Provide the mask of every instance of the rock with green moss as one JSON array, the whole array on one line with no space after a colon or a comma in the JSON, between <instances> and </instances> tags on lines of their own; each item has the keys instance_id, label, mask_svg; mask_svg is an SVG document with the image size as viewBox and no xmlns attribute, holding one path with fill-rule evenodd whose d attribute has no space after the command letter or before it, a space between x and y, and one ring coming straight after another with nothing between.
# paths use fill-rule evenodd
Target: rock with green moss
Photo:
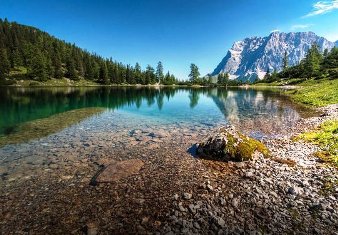
<instances>
[{"instance_id":1,"label":"rock with green moss","mask_svg":"<svg viewBox=\"0 0 338 235\"><path fill-rule=\"evenodd\" d=\"M257 153L261 153L265 157L269 157L270 153L268 149L264 144L259 141L244 135L231 127L225 128L220 128L217 133L211 136L205 141L199 144L197 150L197 154L202 157L223 161L245 161L252 160Z\"/></svg>"}]
</instances>

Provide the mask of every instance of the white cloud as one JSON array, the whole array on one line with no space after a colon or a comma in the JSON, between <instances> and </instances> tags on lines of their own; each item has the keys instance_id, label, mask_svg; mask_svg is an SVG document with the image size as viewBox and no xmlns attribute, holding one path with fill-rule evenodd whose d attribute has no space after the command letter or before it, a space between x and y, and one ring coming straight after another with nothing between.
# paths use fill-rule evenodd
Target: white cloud
<instances>
[{"instance_id":1,"label":"white cloud","mask_svg":"<svg viewBox=\"0 0 338 235\"><path fill-rule=\"evenodd\" d=\"M314 24L295 24L297 25L292 25L290 29L293 31L298 30L303 30L312 26Z\"/></svg>"},{"instance_id":2,"label":"white cloud","mask_svg":"<svg viewBox=\"0 0 338 235\"><path fill-rule=\"evenodd\" d=\"M279 32L281 31L278 29L273 29L275 30L271 30L270 33Z\"/></svg>"},{"instance_id":3,"label":"white cloud","mask_svg":"<svg viewBox=\"0 0 338 235\"><path fill-rule=\"evenodd\" d=\"M307 15L303 16L303 18L308 17L319 15L322 15L332 11L336 9L338 9L338 0L330 0L328 1L319 1L313 4L313 10L309 13Z\"/></svg>"}]
</instances>

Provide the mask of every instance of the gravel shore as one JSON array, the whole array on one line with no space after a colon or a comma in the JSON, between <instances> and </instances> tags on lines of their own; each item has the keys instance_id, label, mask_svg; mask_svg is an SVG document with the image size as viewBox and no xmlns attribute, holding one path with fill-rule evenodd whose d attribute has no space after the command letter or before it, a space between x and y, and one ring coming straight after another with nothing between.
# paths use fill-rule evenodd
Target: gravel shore
<instances>
[{"instance_id":1,"label":"gravel shore","mask_svg":"<svg viewBox=\"0 0 338 235\"><path fill-rule=\"evenodd\" d=\"M198 132L192 129L182 129L133 130L122 134L121 145L107 146L110 136L92 136L92 143L67 143L66 139L62 148L58 149L51 148L48 155L43 157L49 161L33 162L29 157L15 161L8 159L2 159L0 189L0 234L171 234L338 234L338 175L337 168L320 162L313 154L318 148L312 144L291 141L292 136L312 128L326 120L338 117L338 105L332 105L319 110L320 116L303 119L284 136L273 139L262 139L272 152L273 158L258 157L252 161L238 163L232 162L227 163L196 158L191 154L195 150L191 147L207 137L211 131L207 128L200 128ZM90 184L93 177L103 167L118 161L127 161L131 159L141 159L144 164L137 173L110 183ZM14 169L18 164L27 164L26 171L6 175L7 163ZM32 151L40 152L38 148Z\"/></svg>"}]
</instances>

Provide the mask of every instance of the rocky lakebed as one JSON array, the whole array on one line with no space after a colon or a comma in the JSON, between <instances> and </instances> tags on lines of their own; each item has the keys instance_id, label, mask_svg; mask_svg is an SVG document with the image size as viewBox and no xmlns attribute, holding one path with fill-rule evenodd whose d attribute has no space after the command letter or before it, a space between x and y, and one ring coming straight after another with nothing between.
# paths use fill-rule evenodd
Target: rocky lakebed
<instances>
[{"instance_id":1,"label":"rocky lakebed","mask_svg":"<svg viewBox=\"0 0 338 235\"><path fill-rule=\"evenodd\" d=\"M219 126L215 127L201 126L196 128L177 126L145 127L113 133L90 132L90 136L79 138L85 131L78 127L77 131L70 129L63 136L51 135L43 140L28 144L21 144L19 149L12 145L4 146L1 151L0 163L0 234L198 234L338 234L338 172L336 167L322 162L313 155L319 149L315 145L291 139L298 134L313 128L323 121L338 117L338 105L332 105L319 110L320 116L302 119L282 136L274 138L262 138L258 141L247 143L248 150L240 153L244 148L239 144L247 140L244 134L239 134L231 127ZM223 155L213 147L225 140L230 146L240 146L239 150L230 149L228 154ZM230 133L235 137L230 139L228 135L223 133Z\"/></svg>"}]
</instances>

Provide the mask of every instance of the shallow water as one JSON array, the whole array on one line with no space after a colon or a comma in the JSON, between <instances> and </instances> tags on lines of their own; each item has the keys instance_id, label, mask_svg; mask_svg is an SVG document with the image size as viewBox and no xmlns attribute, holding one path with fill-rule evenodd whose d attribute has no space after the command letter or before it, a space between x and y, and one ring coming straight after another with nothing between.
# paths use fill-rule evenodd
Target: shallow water
<instances>
[{"instance_id":1,"label":"shallow water","mask_svg":"<svg viewBox=\"0 0 338 235\"><path fill-rule=\"evenodd\" d=\"M290 128L302 117L311 115L311 111L298 106L293 103L277 91L264 91L240 89L213 89L199 88L193 89L151 88L0 88L0 175L3 180L15 180L33 176L37 171L50 168L58 161L63 161L64 157L83 158L107 154L112 148L116 152L123 152L136 146L151 150L164 143L179 144L188 141L197 141L206 136L211 129L223 125L229 124L237 126L243 132L259 139L264 138L272 138L287 134Z\"/></svg>"}]
</instances>

